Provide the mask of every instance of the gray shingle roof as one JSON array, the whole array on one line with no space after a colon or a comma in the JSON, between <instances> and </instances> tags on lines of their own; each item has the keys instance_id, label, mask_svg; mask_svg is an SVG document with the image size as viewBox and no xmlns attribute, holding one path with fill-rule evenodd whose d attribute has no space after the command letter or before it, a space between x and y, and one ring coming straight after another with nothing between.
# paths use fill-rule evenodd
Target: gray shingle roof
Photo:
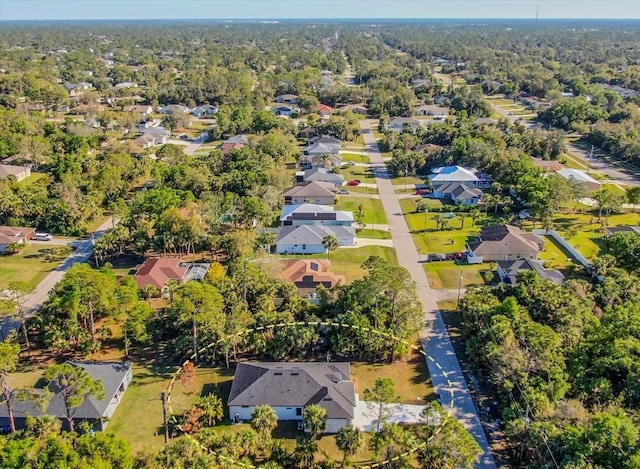
<instances>
[{"instance_id":1,"label":"gray shingle roof","mask_svg":"<svg viewBox=\"0 0 640 469\"><path fill-rule=\"evenodd\" d=\"M105 393L105 399L98 400L92 397L88 398L78 407L73 410L73 417L77 419L98 419L104 416L109 405L116 395L120 386L124 380L127 373L132 366L132 362L68 362L75 366L81 367L95 379L101 379ZM66 410L62 396L58 391L50 386L49 390L55 393L46 409L42 410L31 400L15 402L13 408L14 417L19 418L28 415L34 416L51 415L63 418L66 414ZM0 417L7 417L7 411L3 404L0 408Z\"/></svg>"},{"instance_id":2,"label":"gray shingle roof","mask_svg":"<svg viewBox=\"0 0 640 469\"><path fill-rule=\"evenodd\" d=\"M549 269L545 269L542 261L527 259L518 259L513 261L497 261L498 266L505 272L506 276L504 280L506 284L517 285L519 272L533 270L539 274L540 276L557 284L560 285L564 282L564 276L560 271Z\"/></svg>"},{"instance_id":3,"label":"gray shingle roof","mask_svg":"<svg viewBox=\"0 0 640 469\"><path fill-rule=\"evenodd\" d=\"M353 419L356 402L355 385L351 380L350 363L254 362L244 362L238 364L227 405L234 406L242 405L249 406L265 405L278 406L302 407L317 404L326 409L328 419Z\"/></svg>"}]
</instances>

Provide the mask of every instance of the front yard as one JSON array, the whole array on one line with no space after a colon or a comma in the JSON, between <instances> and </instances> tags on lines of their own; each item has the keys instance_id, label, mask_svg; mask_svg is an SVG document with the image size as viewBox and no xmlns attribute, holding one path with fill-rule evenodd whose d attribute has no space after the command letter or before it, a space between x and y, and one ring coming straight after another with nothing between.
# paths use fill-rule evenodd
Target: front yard
<instances>
[{"instance_id":1,"label":"front yard","mask_svg":"<svg viewBox=\"0 0 640 469\"><path fill-rule=\"evenodd\" d=\"M8 289L10 281L24 281L35 287L52 271L65 259L73 252L73 248L68 246L55 246L47 247L42 244L28 244L20 254L8 255L0 255L0 289Z\"/></svg>"}]
</instances>

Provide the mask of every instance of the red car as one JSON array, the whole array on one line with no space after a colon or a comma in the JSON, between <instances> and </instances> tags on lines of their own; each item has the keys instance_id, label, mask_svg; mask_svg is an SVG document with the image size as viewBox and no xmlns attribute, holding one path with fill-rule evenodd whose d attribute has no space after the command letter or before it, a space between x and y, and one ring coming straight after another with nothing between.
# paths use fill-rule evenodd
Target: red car
<instances>
[{"instance_id":1,"label":"red car","mask_svg":"<svg viewBox=\"0 0 640 469\"><path fill-rule=\"evenodd\" d=\"M352 181L348 181L347 184L349 186L356 186L360 185L360 181L356 180L350 180Z\"/></svg>"},{"instance_id":2,"label":"red car","mask_svg":"<svg viewBox=\"0 0 640 469\"><path fill-rule=\"evenodd\" d=\"M428 191L425 189L418 189L415 191L415 195L424 195L428 194Z\"/></svg>"}]
</instances>

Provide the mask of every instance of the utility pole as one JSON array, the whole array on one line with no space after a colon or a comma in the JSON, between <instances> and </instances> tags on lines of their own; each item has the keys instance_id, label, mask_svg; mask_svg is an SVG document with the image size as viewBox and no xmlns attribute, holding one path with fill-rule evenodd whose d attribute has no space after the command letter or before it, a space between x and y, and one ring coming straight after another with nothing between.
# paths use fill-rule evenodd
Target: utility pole
<instances>
[{"instance_id":1,"label":"utility pole","mask_svg":"<svg viewBox=\"0 0 640 469\"><path fill-rule=\"evenodd\" d=\"M456 307L456 311L459 311L460 298L461 294L461 288L463 281L462 269L460 272L458 287L457 302Z\"/></svg>"},{"instance_id":2,"label":"utility pole","mask_svg":"<svg viewBox=\"0 0 640 469\"><path fill-rule=\"evenodd\" d=\"M406 163L405 170L405 188L404 186L405 194L407 190L407 186L408 170L408 163Z\"/></svg>"},{"instance_id":3,"label":"utility pole","mask_svg":"<svg viewBox=\"0 0 640 469\"><path fill-rule=\"evenodd\" d=\"M425 204L424 209L424 231L426 235L427 225L427 219L428 209Z\"/></svg>"},{"instance_id":4,"label":"utility pole","mask_svg":"<svg viewBox=\"0 0 640 469\"><path fill-rule=\"evenodd\" d=\"M592 143L588 161L588 167L587 174L591 173L590 172L593 156L594 146Z\"/></svg>"}]
</instances>

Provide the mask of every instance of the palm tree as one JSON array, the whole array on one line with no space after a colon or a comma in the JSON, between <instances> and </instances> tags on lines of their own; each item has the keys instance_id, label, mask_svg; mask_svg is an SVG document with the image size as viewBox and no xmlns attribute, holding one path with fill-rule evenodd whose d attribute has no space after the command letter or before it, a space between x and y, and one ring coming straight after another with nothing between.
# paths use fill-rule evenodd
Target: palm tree
<instances>
[{"instance_id":1,"label":"palm tree","mask_svg":"<svg viewBox=\"0 0 640 469\"><path fill-rule=\"evenodd\" d=\"M216 421L222 421L224 414L224 408L221 399L214 394L209 394L199 398L194 405L203 411L202 418L206 420L207 426L212 427Z\"/></svg>"},{"instance_id":2,"label":"palm tree","mask_svg":"<svg viewBox=\"0 0 640 469\"><path fill-rule=\"evenodd\" d=\"M341 464L341 468L345 466L348 456L353 456L360 450L363 444L363 435L359 430L351 425L348 425L340 429L339 433L336 436L336 445L343 454L343 459Z\"/></svg>"},{"instance_id":3,"label":"palm tree","mask_svg":"<svg viewBox=\"0 0 640 469\"><path fill-rule=\"evenodd\" d=\"M442 224L444 219L442 215L441 214L438 214L434 215L433 219L436 223L436 230L438 230L440 229L440 225Z\"/></svg>"},{"instance_id":4,"label":"palm tree","mask_svg":"<svg viewBox=\"0 0 640 469\"><path fill-rule=\"evenodd\" d=\"M327 410L317 404L313 404L305 407L303 414L303 419L305 427L311 434L311 438L315 440L327 429Z\"/></svg>"},{"instance_id":5,"label":"palm tree","mask_svg":"<svg viewBox=\"0 0 640 469\"><path fill-rule=\"evenodd\" d=\"M474 208L470 213L470 215L472 219L472 226L475 226L476 220L481 216L481 212L478 208Z\"/></svg>"},{"instance_id":6,"label":"palm tree","mask_svg":"<svg viewBox=\"0 0 640 469\"><path fill-rule=\"evenodd\" d=\"M355 214L355 218L359 225L361 230L363 229L364 225L364 220L365 214L362 203L360 204Z\"/></svg>"},{"instance_id":7,"label":"palm tree","mask_svg":"<svg viewBox=\"0 0 640 469\"><path fill-rule=\"evenodd\" d=\"M494 196L490 194L485 194L483 198L484 205L485 211L485 216L487 213L488 209L490 205L494 203Z\"/></svg>"},{"instance_id":8,"label":"palm tree","mask_svg":"<svg viewBox=\"0 0 640 469\"><path fill-rule=\"evenodd\" d=\"M338 248L338 241L335 236L331 235L328 235L323 239L322 244L328 252L333 251Z\"/></svg>"},{"instance_id":9,"label":"palm tree","mask_svg":"<svg viewBox=\"0 0 640 469\"><path fill-rule=\"evenodd\" d=\"M278 426L278 416L272 407L268 405L258 405L251 414L251 427L260 434L269 434Z\"/></svg>"},{"instance_id":10,"label":"palm tree","mask_svg":"<svg viewBox=\"0 0 640 469\"><path fill-rule=\"evenodd\" d=\"M12 255L20 253L24 247L24 244L17 243L13 242L15 243L10 243L6 248L6 250L7 254Z\"/></svg>"},{"instance_id":11,"label":"palm tree","mask_svg":"<svg viewBox=\"0 0 640 469\"><path fill-rule=\"evenodd\" d=\"M149 284L143 287L143 292L147 299L148 299L149 305L151 308L151 298L157 294L158 292L157 288L153 285Z\"/></svg>"}]
</instances>

